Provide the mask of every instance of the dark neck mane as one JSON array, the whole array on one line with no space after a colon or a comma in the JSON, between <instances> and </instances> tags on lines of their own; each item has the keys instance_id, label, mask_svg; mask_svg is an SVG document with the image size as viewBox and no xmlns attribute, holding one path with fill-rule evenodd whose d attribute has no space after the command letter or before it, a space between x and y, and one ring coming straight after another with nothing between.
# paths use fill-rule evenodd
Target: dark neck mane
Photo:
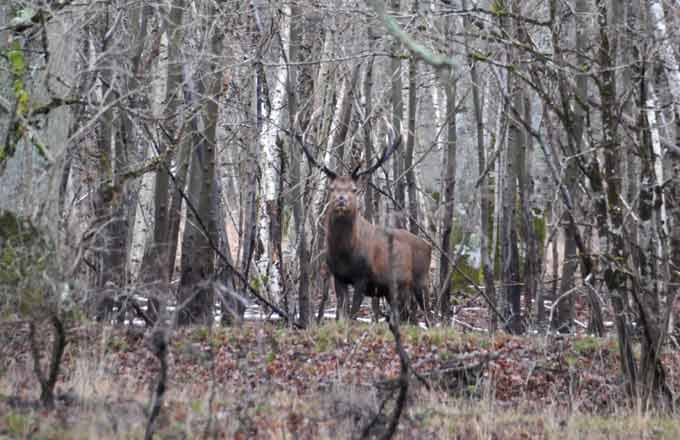
<instances>
[{"instance_id":1,"label":"dark neck mane","mask_svg":"<svg viewBox=\"0 0 680 440\"><path fill-rule=\"evenodd\" d=\"M357 224L357 220L358 216L338 216L330 215L328 223L328 246L333 249L342 250L351 249L353 246L355 229Z\"/></svg>"}]
</instances>

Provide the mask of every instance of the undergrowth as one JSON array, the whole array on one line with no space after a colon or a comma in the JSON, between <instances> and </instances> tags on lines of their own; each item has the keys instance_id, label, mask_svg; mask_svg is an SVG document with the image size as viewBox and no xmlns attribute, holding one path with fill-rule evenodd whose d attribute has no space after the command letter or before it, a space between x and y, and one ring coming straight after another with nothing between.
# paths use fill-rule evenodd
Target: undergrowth
<instances>
[{"instance_id":1,"label":"undergrowth","mask_svg":"<svg viewBox=\"0 0 680 440\"><path fill-rule=\"evenodd\" d=\"M158 425L158 438L202 438L209 423L216 438L356 438L370 422L376 434L392 407L388 382L398 376L399 366L391 334L384 324L370 325L331 322L304 332L270 324L246 324L240 328L180 329L170 336L170 382ZM680 423L669 415L661 416L624 404L616 347L611 339L487 336L444 328L425 330L404 325L401 332L414 369L422 377L460 361L462 355L497 353L498 357L483 368L473 381L452 389L430 378L428 387L412 376L408 405L399 426L397 438L550 438L680 438ZM45 411L36 403L39 387L31 372L25 329L8 334L3 328L0 364L0 438L100 438L140 438L144 435L150 387L159 365L146 347L143 331L92 325L70 330L55 410ZM664 358L672 387L677 383L678 357L671 353ZM208 398L214 386L214 399L211 412Z\"/></svg>"}]
</instances>

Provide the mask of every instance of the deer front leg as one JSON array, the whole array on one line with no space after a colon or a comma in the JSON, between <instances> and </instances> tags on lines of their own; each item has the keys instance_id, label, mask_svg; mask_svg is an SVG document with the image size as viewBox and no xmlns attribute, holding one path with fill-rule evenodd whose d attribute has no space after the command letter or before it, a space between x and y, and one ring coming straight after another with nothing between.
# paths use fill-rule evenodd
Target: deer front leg
<instances>
[{"instance_id":1,"label":"deer front leg","mask_svg":"<svg viewBox=\"0 0 680 440\"><path fill-rule=\"evenodd\" d=\"M373 315L373 322L377 323L380 319L381 315L380 302L380 297L378 296L374 296L376 297L371 298L371 303Z\"/></svg>"},{"instance_id":2,"label":"deer front leg","mask_svg":"<svg viewBox=\"0 0 680 440\"><path fill-rule=\"evenodd\" d=\"M354 284L354 292L352 305L350 313L350 318L353 319L355 318L359 310L365 296L368 295L370 296L372 293L367 290L372 288L367 282L363 281L364 282L358 282Z\"/></svg>"},{"instance_id":3,"label":"deer front leg","mask_svg":"<svg viewBox=\"0 0 680 440\"><path fill-rule=\"evenodd\" d=\"M429 329L430 323L428 317L428 310L426 300L427 294L424 288L419 287L421 286L416 286L414 289L414 294L417 302L423 312L426 325ZM416 309L414 309L415 314Z\"/></svg>"},{"instance_id":4,"label":"deer front leg","mask_svg":"<svg viewBox=\"0 0 680 440\"><path fill-rule=\"evenodd\" d=\"M348 314L349 304L347 290L347 284L341 281L334 277L334 283L337 301L336 320L346 319Z\"/></svg>"}]
</instances>

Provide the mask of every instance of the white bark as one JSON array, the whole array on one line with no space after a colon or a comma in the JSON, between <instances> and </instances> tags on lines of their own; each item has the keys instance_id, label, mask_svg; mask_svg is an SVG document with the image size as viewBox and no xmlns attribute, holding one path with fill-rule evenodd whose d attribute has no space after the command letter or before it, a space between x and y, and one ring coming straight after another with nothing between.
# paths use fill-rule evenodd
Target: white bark
<instances>
[{"instance_id":1,"label":"white bark","mask_svg":"<svg viewBox=\"0 0 680 440\"><path fill-rule=\"evenodd\" d=\"M657 100L651 81L648 85L648 95L646 104L647 112L647 118L649 126L652 144L653 164L656 184L660 185L664 183L662 157L661 140L658 125L656 119ZM668 236L668 223L664 193L664 191L660 191L661 201L660 211L661 221L664 236ZM658 257L661 257L661 244L659 241Z\"/></svg>"},{"instance_id":2,"label":"white bark","mask_svg":"<svg viewBox=\"0 0 680 440\"><path fill-rule=\"evenodd\" d=\"M283 110L286 97L287 83L287 71L284 57L282 56L274 76L275 82L271 98L271 113L265 118L260 136L260 143L262 146L263 156L262 160L263 172L263 180L262 184L264 199L268 201L276 200L276 176L277 174L275 165L278 160L276 149L276 142L280 127L283 120ZM281 28L281 37L286 48L288 47L290 26L288 24L289 19L283 18ZM284 12L284 17L288 16L286 12Z\"/></svg>"},{"instance_id":3,"label":"white bark","mask_svg":"<svg viewBox=\"0 0 680 440\"><path fill-rule=\"evenodd\" d=\"M128 266L131 273L135 279L139 279L141 274L139 272L144 252L145 244L146 240L153 240L153 218L155 183L155 177L153 173L147 173L142 175L137 204L133 209L137 211L134 217L132 236L130 247ZM149 145L149 156L153 155L157 152Z\"/></svg>"},{"instance_id":4,"label":"white bark","mask_svg":"<svg viewBox=\"0 0 680 440\"><path fill-rule=\"evenodd\" d=\"M659 0L651 0L649 8L655 37L660 47L660 55L664 63L666 73L670 92L673 98L673 103L676 114L680 114L680 68L672 46L668 38L664 14L662 5Z\"/></svg>"},{"instance_id":5,"label":"white bark","mask_svg":"<svg viewBox=\"0 0 680 440\"><path fill-rule=\"evenodd\" d=\"M276 203L276 190L277 176L276 165L278 161L276 146L279 129L283 122L283 112L287 88L287 68L286 63L287 57L282 54L274 75L274 87L270 97L271 107L271 113L265 116L261 132L259 136L263 154L261 166L263 171L262 182L262 196L264 202L259 211L258 226L262 240L266 243L267 249L257 264L259 271L267 275L270 291L277 299L281 289L281 283L279 277L279 271L273 268L271 258L274 252L273 241L269 239L272 220L265 206ZM290 36L290 6L286 5L283 10L280 28L280 33L283 50L288 52Z\"/></svg>"},{"instance_id":6,"label":"white bark","mask_svg":"<svg viewBox=\"0 0 680 440\"><path fill-rule=\"evenodd\" d=\"M432 99L434 114L434 126L437 131L437 137L436 141L437 145L441 146L441 133L440 129L443 125L444 121L443 111L442 113L443 104L442 103L443 95L438 82L435 82L431 88L432 92Z\"/></svg>"},{"instance_id":7,"label":"white bark","mask_svg":"<svg viewBox=\"0 0 680 440\"><path fill-rule=\"evenodd\" d=\"M445 122L445 117L443 109L445 106L445 95L440 85L440 81L436 80L431 88L432 92L432 101L434 117L434 126L436 150L441 151L441 164L445 163L446 153L446 148L441 147L446 143L442 137L445 132L444 126ZM434 215L432 220L435 226L440 226L443 214L443 205L442 200L443 194L440 192L439 200L434 203ZM443 165L440 170L440 182L443 181L445 170ZM435 75L439 75L437 72Z\"/></svg>"}]
</instances>

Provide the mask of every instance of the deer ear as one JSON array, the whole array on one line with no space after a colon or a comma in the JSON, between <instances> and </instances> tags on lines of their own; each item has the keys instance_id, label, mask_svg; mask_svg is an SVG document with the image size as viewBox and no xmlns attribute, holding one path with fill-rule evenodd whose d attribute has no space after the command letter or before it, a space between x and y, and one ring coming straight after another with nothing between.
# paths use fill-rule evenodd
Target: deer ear
<instances>
[{"instance_id":1,"label":"deer ear","mask_svg":"<svg viewBox=\"0 0 680 440\"><path fill-rule=\"evenodd\" d=\"M363 190L367 184L368 181L370 180L369 175L363 174L356 176L353 174L352 176L353 180L358 187Z\"/></svg>"}]
</instances>

